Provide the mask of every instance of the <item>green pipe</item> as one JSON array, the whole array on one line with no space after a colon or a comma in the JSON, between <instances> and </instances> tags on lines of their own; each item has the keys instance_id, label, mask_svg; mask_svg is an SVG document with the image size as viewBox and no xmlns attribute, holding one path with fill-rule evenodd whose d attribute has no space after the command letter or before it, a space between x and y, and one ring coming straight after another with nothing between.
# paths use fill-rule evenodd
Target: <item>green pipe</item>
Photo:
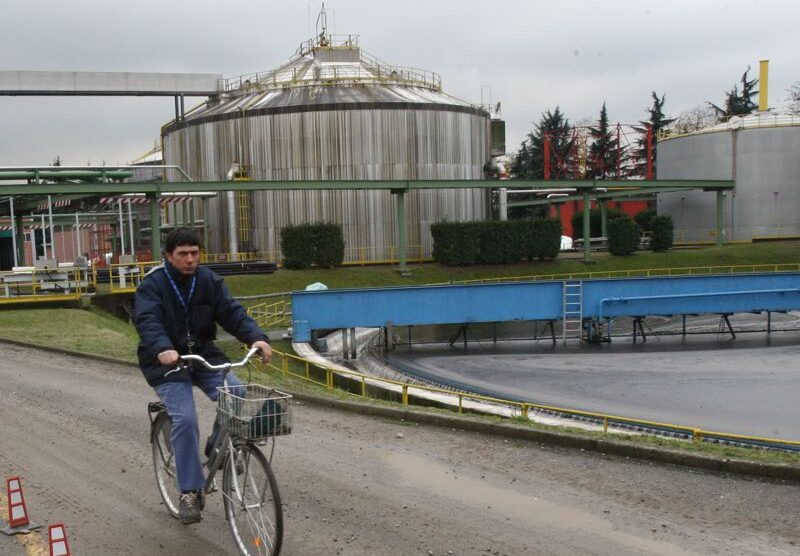
<instances>
[{"instance_id":1,"label":"green pipe","mask_svg":"<svg viewBox=\"0 0 800 556\"><path fill-rule=\"evenodd\" d=\"M160 261L162 257L161 252L161 242L160 229L161 225L159 200L157 194L153 193L147 195L149 202L151 233L151 258L156 261Z\"/></svg>"},{"instance_id":2,"label":"green pipe","mask_svg":"<svg viewBox=\"0 0 800 556\"><path fill-rule=\"evenodd\" d=\"M402 274L408 273L406 257L406 234L405 193L402 191L396 193L397 203L398 240L398 254L399 266L398 270Z\"/></svg>"},{"instance_id":3,"label":"green pipe","mask_svg":"<svg viewBox=\"0 0 800 556\"><path fill-rule=\"evenodd\" d=\"M583 190L583 239L584 263L588 264L592 262L590 252L590 241L591 237L590 222L590 192L587 190Z\"/></svg>"},{"instance_id":4,"label":"green pipe","mask_svg":"<svg viewBox=\"0 0 800 556\"><path fill-rule=\"evenodd\" d=\"M25 241L25 237L23 225L23 215L15 215L15 232L17 236L16 242L17 244L17 258L19 266L26 266Z\"/></svg>"},{"instance_id":5,"label":"green pipe","mask_svg":"<svg viewBox=\"0 0 800 556\"><path fill-rule=\"evenodd\" d=\"M719 190L716 193L716 245L720 246L724 244L724 202L723 191Z\"/></svg>"},{"instance_id":6,"label":"green pipe","mask_svg":"<svg viewBox=\"0 0 800 556\"><path fill-rule=\"evenodd\" d=\"M25 171L16 170L6 171L0 170L0 180L22 180L55 179L63 178L70 179L99 179L105 177L109 179L119 179L128 178L133 176L133 171L129 170L110 170L106 171L94 170L47 170Z\"/></svg>"},{"instance_id":7,"label":"green pipe","mask_svg":"<svg viewBox=\"0 0 800 556\"><path fill-rule=\"evenodd\" d=\"M607 207L605 201L597 200L600 207L601 213L601 237L608 238L607 231Z\"/></svg>"},{"instance_id":8,"label":"green pipe","mask_svg":"<svg viewBox=\"0 0 800 556\"><path fill-rule=\"evenodd\" d=\"M204 249L208 252L209 247L208 224L207 226L208 216L208 199L204 197L202 200L202 211L203 233L203 241Z\"/></svg>"}]
</instances>

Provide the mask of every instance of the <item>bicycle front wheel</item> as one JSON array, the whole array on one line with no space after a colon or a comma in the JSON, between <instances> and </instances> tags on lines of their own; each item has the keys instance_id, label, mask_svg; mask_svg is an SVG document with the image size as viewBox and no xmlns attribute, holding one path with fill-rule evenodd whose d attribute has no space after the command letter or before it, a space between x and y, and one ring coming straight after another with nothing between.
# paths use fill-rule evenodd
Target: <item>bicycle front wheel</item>
<instances>
[{"instance_id":1,"label":"bicycle front wheel","mask_svg":"<svg viewBox=\"0 0 800 556\"><path fill-rule=\"evenodd\" d=\"M229 454L225 462L223 480L223 492L226 515L232 535L242 556L276 556L280 553L283 531L283 521L281 501L274 475L268 462L259 449L250 442L233 447L234 454Z\"/></svg>"},{"instance_id":2,"label":"bicycle front wheel","mask_svg":"<svg viewBox=\"0 0 800 556\"><path fill-rule=\"evenodd\" d=\"M152 453L157 486L166 507L170 514L177 518L179 499L181 492L178 485L175 458L171 440L171 420L165 412L161 412L154 422L151 433Z\"/></svg>"}]
</instances>

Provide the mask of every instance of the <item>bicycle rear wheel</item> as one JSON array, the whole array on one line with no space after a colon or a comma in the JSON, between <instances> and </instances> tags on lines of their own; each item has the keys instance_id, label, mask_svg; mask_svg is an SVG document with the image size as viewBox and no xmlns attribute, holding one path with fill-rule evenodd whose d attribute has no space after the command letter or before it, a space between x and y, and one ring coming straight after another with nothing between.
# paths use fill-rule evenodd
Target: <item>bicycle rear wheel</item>
<instances>
[{"instance_id":1,"label":"bicycle rear wheel","mask_svg":"<svg viewBox=\"0 0 800 556\"><path fill-rule=\"evenodd\" d=\"M181 492L178 485L175 459L171 439L171 420L165 411L157 416L152 428L151 439L154 468L157 486L166 507L170 514L177 518L179 499Z\"/></svg>"},{"instance_id":2,"label":"bicycle rear wheel","mask_svg":"<svg viewBox=\"0 0 800 556\"><path fill-rule=\"evenodd\" d=\"M223 491L225 510L231 532L242 556L277 556L280 552L282 542L283 526L282 506L275 478L271 468L265 457L254 444L245 443L235 446L235 456L228 455L224 466Z\"/></svg>"}]
</instances>

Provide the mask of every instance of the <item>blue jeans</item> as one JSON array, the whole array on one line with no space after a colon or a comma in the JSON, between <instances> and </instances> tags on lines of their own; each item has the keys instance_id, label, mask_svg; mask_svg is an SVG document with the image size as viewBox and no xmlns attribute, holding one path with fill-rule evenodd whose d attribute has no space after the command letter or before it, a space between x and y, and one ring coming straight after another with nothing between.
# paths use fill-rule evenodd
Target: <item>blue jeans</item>
<instances>
[{"instance_id":1,"label":"blue jeans","mask_svg":"<svg viewBox=\"0 0 800 556\"><path fill-rule=\"evenodd\" d=\"M217 387L222 386L223 380L221 372L200 371L194 370L190 372L191 380L165 383L155 386L156 393L164 404L172 422L171 439L175 457L179 488L183 492L204 489L205 481L200 460L200 448L199 427L193 394L193 385L198 386L212 401L216 401L218 397ZM241 381L232 373L227 373L228 386L242 386ZM218 426L215 420L212 436L216 437Z\"/></svg>"}]
</instances>

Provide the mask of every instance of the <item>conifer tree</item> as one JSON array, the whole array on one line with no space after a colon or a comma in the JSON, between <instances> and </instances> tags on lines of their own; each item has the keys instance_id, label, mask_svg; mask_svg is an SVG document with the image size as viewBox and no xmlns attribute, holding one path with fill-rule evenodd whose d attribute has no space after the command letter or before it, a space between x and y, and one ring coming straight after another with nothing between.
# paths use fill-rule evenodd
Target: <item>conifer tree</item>
<instances>
[{"instance_id":1,"label":"conifer tree","mask_svg":"<svg viewBox=\"0 0 800 556\"><path fill-rule=\"evenodd\" d=\"M707 103L713 108L719 120L724 121L732 116L739 115L744 115L752 113L759 105L752 99L757 96L759 91L754 88L758 82L757 78L748 79L750 68L749 65L740 78L741 92L738 85L734 85L733 89L726 94L726 98L723 109L711 102Z\"/></svg>"},{"instance_id":2,"label":"conifer tree","mask_svg":"<svg viewBox=\"0 0 800 556\"><path fill-rule=\"evenodd\" d=\"M648 116L647 120L639 121L640 126L634 126L639 135L636 142L636 147L633 157L635 161L633 171L634 175L645 177L647 166L647 129L649 125L652 129L652 146L653 170L655 175L657 168L656 145L659 131L665 128L676 120L667 118L664 111L665 99L665 93L660 96L653 90L651 94L652 103L650 107L646 109Z\"/></svg>"},{"instance_id":3,"label":"conifer tree","mask_svg":"<svg viewBox=\"0 0 800 556\"><path fill-rule=\"evenodd\" d=\"M614 178L616 174L617 160L618 154L621 155L620 148L614 135L609 125L606 103L604 102L600 112L600 116L596 127L591 127L589 132L592 142L589 148L588 165L587 177L601 179L605 179Z\"/></svg>"},{"instance_id":4,"label":"conifer tree","mask_svg":"<svg viewBox=\"0 0 800 556\"><path fill-rule=\"evenodd\" d=\"M558 106L552 111L548 110L542 114L539 121L523 141L511 168L512 176L519 179L544 179L544 153L545 133L550 136L551 164L554 171L552 177L557 178L562 171L558 171L554 160L568 161L574 141L570 132L570 123Z\"/></svg>"}]
</instances>

